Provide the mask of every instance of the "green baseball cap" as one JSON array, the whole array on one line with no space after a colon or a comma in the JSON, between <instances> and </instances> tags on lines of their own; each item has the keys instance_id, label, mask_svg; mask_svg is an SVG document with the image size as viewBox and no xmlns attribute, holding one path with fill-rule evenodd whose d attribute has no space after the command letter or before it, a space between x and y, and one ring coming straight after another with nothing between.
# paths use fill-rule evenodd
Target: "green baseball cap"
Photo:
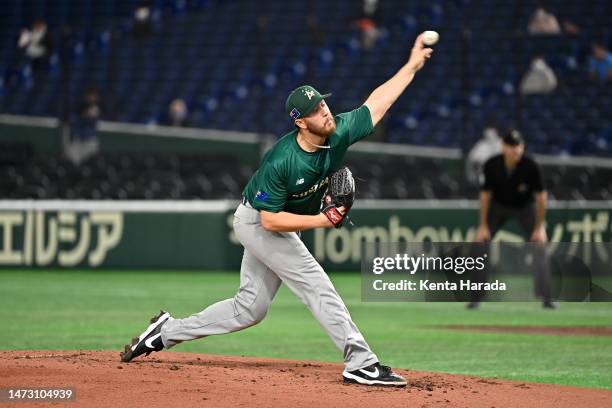
<instances>
[{"instance_id":1,"label":"green baseball cap","mask_svg":"<svg viewBox=\"0 0 612 408\"><path fill-rule=\"evenodd\" d=\"M311 113L318 104L325 98L331 96L331 93L322 95L313 87L309 85L303 85L291 91L286 101L285 107L286 111L292 118L294 120L307 115Z\"/></svg>"}]
</instances>

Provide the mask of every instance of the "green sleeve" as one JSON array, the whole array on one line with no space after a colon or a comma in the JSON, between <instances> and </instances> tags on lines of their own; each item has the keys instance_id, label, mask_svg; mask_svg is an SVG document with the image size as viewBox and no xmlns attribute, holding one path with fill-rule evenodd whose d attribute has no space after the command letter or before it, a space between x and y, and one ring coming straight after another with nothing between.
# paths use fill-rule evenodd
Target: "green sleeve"
<instances>
[{"instance_id":1,"label":"green sleeve","mask_svg":"<svg viewBox=\"0 0 612 408\"><path fill-rule=\"evenodd\" d=\"M287 191L285 178L282 173L282 167L280 164L266 163L258 170L254 186L254 197L247 197L253 208L273 212L279 212L283 210L285 206L287 195Z\"/></svg>"},{"instance_id":2,"label":"green sleeve","mask_svg":"<svg viewBox=\"0 0 612 408\"><path fill-rule=\"evenodd\" d=\"M374 128L369 109L365 104L354 110L338 115L342 129L343 133L347 134L349 145L351 145L364 138L373 132Z\"/></svg>"}]
</instances>

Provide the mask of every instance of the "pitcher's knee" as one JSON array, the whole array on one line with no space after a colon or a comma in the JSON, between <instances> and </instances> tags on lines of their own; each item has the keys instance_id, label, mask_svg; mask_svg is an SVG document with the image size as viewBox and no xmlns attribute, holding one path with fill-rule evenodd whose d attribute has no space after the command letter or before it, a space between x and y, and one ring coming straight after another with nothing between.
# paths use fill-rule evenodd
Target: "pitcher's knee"
<instances>
[{"instance_id":1,"label":"pitcher's knee","mask_svg":"<svg viewBox=\"0 0 612 408\"><path fill-rule=\"evenodd\" d=\"M257 324L263 320L267 314L267 310L262 311L258 309L246 309L239 313L239 319L242 324L243 328L249 327Z\"/></svg>"},{"instance_id":2,"label":"pitcher's knee","mask_svg":"<svg viewBox=\"0 0 612 408\"><path fill-rule=\"evenodd\" d=\"M255 297L249 301L245 301L245 299L238 294L234 299L237 312L241 321L246 327L254 325L262 321L266 316L270 303L271 302L267 299Z\"/></svg>"}]
</instances>

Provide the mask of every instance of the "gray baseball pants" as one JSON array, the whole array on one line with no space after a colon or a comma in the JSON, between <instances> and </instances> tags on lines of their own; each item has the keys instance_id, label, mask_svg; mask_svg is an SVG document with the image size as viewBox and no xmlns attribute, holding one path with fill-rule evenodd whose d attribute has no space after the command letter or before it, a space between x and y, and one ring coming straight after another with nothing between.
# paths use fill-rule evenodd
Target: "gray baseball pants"
<instances>
[{"instance_id":1,"label":"gray baseball pants","mask_svg":"<svg viewBox=\"0 0 612 408\"><path fill-rule=\"evenodd\" d=\"M488 222L492 240L496 233L511 219L515 218L523 229L525 242L529 242L536 219L535 208L533 204L520 208L514 208L503 205L492 200L490 206L488 216ZM548 260L544 246L533 245L528 248L533 253L535 266L534 273L534 286L535 294L543 300L547 301L551 300L551 275ZM488 282L488 272L486 268L474 275L474 279L479 282ZM471 301L480 301L485 297L485 292L479 292L473 291Z\"/></svg>"},{"instance_id":2,"label":"gray baseball pants","mask_svg":"<svg viewBox=\"0 0 612 408\"><path fill-rule=\"evenodd\" d=\"M530 204L520 208L513 208L503 205L492 200L490 206L488 217L488 221L490 228L491 239L501 229L509 219L516 218L523 229L525 242L529 242L531 238L536 219L536 211L534 205ZM536 246L531 246L530 249L533 253L536 267L534 272L534 287L536 295L547 301L551 299L551 278L547 255L544 247Z\"/></svg>"},{"instance_id":3,"label":"gray baseball pants","mask_svg":"<svg viewBox=\"0 0 612 408\"><path fill-rule=\"evenodd\" d=\"M343 353L346 370L351 371L366 367L378 361L353 321L347 309L324 270L314 258L296 233L283 233L266 231L261 225L259 212L241 203L234 214L234 230L238 239L245 248L240 273L240 287L235 297L213 304L200 312L184 319L171 319L161 328L162 340L165 347L171 347L181 342L213 335L235 332L252 326L263 320L274 297L283 282L308 308L331 339Z\"/></svg>"}]
</instances>

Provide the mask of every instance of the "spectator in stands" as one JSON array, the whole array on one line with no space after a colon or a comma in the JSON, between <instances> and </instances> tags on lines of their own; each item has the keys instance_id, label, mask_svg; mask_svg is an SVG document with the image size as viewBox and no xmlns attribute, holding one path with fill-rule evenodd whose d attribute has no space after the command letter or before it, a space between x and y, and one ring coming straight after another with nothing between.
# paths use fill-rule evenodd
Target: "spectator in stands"
<instances>
[{"instance_id":1,"label":"spectator in stands","mask_svg":"<svg viewBox=\"0 0 612 408\"><path fill-rule=\"evenodd\" d=\"M18 47L24 50L25 56L31 60L33 70L37 70L47 65L52 48L51 36L49 35L47 25L45 21L41 19L35 19L32 25L31 30L23 29L18 40Z\"/></svg>"},{"instance_id":2,"label":"spectator in stands","mask_svg":"<svg viewBox=\"0 0 612 408\"><path fill-rule=\"evenodd\" d=\"M189 127L189 122L188 115L189 113L188 108L184 100L180 98L175 98L177 99L172 100L168 107L167 118L164 124L168 126L183 127Z\"/></svg>"},{"instance_id":3,"label":"spectator in stands","mask_svg":"<svg viewBox=\"0 0 612 408\"><path fill-rule=\"evenodd\" d=\"M151 32L151 7L146 1L139 4L134 11L134 18L133 35L138 38L143 38L149 36Z\"/></svg>"},{"instance_id":4,"label":"spectator in stands","mask_svg":"<svg viewBox=\"0 0 612 408\"><path fill-rule=\"evenodd\" d=\"M98 142L96 133L97 123L101 116L102 110L99 93L96 88L91 87L87 90L83 96L81 102L77 105L77 109L71 119L71 141L64 146L64 152L68 159L77 165L98 152Z\"/></svg>"},{"instance_id":5,"label":"spectator in stands","mask_svg":"<svg viewBox=\"0 0 612 408\"><path fill-rule=\"evenodd\" d=\"M467 156L466 165L466 177L470 183L477 184L484 164L488 159L500 153L502 149L502 144L498 128L493 124L488 124L483 130L482 137L472 148Z\"/></svg>"},{"instance_id":6,"label":"spectator in stands","mask_svg":"<svg viewBox=\"0 0 612 408\"><path fill-rule=\"evenodd\" d=\"M612 55L601 43L592 43L592 54L589 60L589 74L591 79L602 81L612 81Z\"/></svg>"},{"instance_id":7,"label":"spectator in stands","mask_svg":"<svg viewBox=\"0 0 612 408\"><path fill-rule=\"evenodd\" d=\"M580 28L578 25L571 21L567 19L566 18L563 22L563 30L566 34L571 36L575 36L580 34Z\"/></svg>"},{"instance_id":8,"label":"spectator in stands","mask_svg":"<svg viewBox=\"0 0 612 408\"><path fill-rule=\"evenodd\" d=\"M92 87L88 89L84 95L82 100L78 106L78 109L76 121L76 126L74 127L73 138L80 141L90 141L96 139L96 131L97 123L101 116L102 111L99 93L97 89Z\"/></svg>"},{"instance_id":9,"label":"spectator in stands","mask_svg":"<svg viewBox=\"0 0 612 408\"><path fill-rule=\"evenodd\" d=\"M324 41L324 33L318 18L316 12L311 10L306 16L306 25L308 29L308 36L310 41L318 48Z\"/></svg>"},{"instance_id":10,"label":"spectator in stands","mask_svg":"<svg viewBox=\"0 0 612 408\"><path fill-rule=\"evenodd\" d=\"M380 18L379 0L363 0L362 4L361 17L356 21L357 26L361 32L362 40L362 47L365 49L371 49L374 45L379 35L378 26L377 28Z\"/></svg>"},{"instance_id":11,"label":"spectator in stands","mask_svg":"<svg viewBox=\"0 0 612 408\"><path fill-rule=\"evenodd\" d=\"M555 74L551 67L546 62L543 57L539 56L533 59L530 67L523 77L520 84L520 91L522 95L535 94L547 94L553 92L557 86L557 79Z\"/></svg>"},{"instance_id":12,"label":"spectator in stands","mask_svg":"<svg viewBox=\"0 0 612 408\"><path fill-rule=\"evenodd\" d=\"M557 35L561 34L561 27L555 15L541 6L535 10L530 19L527 30L530 35Z\"/></svg>"}]
</instances>

